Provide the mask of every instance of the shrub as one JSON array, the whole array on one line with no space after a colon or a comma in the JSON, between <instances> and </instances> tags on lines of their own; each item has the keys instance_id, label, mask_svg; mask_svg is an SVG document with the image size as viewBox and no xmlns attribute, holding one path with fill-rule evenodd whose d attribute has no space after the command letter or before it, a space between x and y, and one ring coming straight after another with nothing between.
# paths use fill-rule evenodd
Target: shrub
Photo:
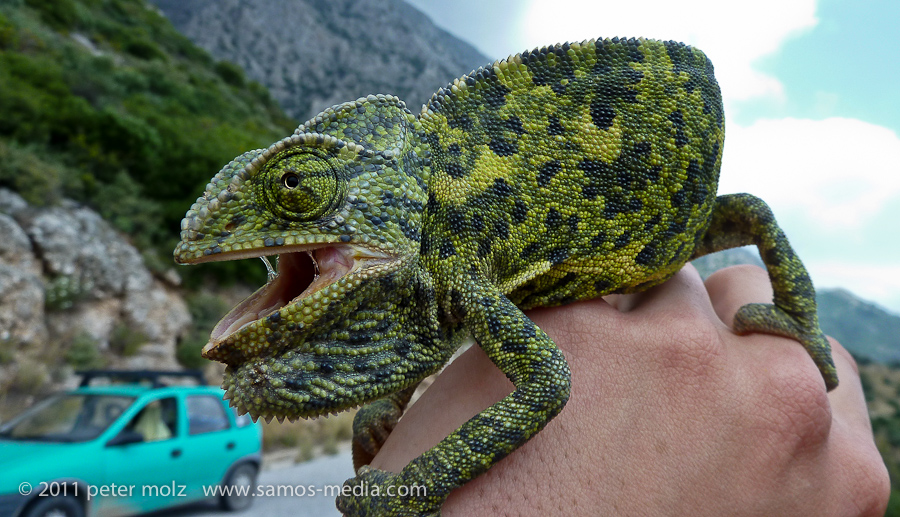
<instances>
[{"instance_id":1,"label":"shrub","mask_svg":"<svg viewBox=\"0 0 900 517\"><path fill-rule=\"evenodd\" d=\"M242 88L245 86L246 82L243 70L238 66L232 63L225 61L220 61L215 65L214 69L219 76L228 84L235 87Z\"/></svg>"},{"instance_id":2,"label":"shrub","mask_svg":"<svg viewBox=\"0 0 900 517\"><path fill-rule=\"evenodd\" d=\"M115 327L111 333L109 341L110 350L123 357L130 357L136 355L140 348L149 341L146 334L125 324L120 322Z\"/></svg>"},{"instance_id":3,"label":"shrub","mask_svg":"<svg viewBox=\"0 0 900 517\"><path fill-rule=\"evenodd\" d=\"M106 365L106 360L100 350L98 342L91 336L85 332L81 332L73 338L65 354L65 361L77 370L100 368Z\"/></svg>"},{"instance_id":4,"label":"shrub","mask_svg":"<svg viewBox=\"0 0 900 517\"><path fill-rule=\"evenodd\" d=\"M42 21L56 30L67 31L75 27L79 21L79 17L75 2L71 0L25 0L26 5L39 12Z\"/></svg>"},{"instance_id":5,"label":"shrub","mask_svg":"<svg viewBox=\"0 0 900 517\"><path fill-rule=\"evenodd\" d=\"M61 275L49 280L45 285L45 307L47 311L71 309L78 301L86 298L93 288L93 284L91 280L74 275Z\"/></svg>"}]
</instances>

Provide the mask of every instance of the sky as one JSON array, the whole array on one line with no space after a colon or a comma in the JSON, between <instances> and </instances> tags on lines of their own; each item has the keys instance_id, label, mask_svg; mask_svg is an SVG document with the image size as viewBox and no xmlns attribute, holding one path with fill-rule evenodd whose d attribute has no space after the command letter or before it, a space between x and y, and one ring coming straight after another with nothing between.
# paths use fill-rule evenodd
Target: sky
<instances>
[{"instance_id":1,"label":"sky","mask_svg":"<svg viewBox=\"0 0 900 517\"><path fill-rule=\"evenodd\" d=\"M682 41L703 50L714 63L726 108L726 140L718 193L749 192L766 200L818 287L843 287L900 315L900 92L900 0L755 0L751 2L728 2L720 0L458 0L451 2L408 0L442 28L469 42L492 60L549 44L603 37L630 36Z\"/></svg>"}]
</instances>

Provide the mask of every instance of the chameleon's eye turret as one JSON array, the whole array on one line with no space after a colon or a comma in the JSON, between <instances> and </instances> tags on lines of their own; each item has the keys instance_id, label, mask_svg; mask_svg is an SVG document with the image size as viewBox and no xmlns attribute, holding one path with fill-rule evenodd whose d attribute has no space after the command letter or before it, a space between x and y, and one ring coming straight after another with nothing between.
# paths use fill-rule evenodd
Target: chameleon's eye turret
<instances>
[{"instance_id":1,"label":"chameleon's eye turret","mask_svg":"<svg viewBox=\"0 0 900 517\"><path fill-rule=\"evenodd\" d=\"M307 221L319 218L338 205L344 194L345 182L340 179L328 159L308 150L288 149L277 155L266 165L263 173L265 178L264 185L271 208L278 215L292 220Z\"/></svg>"}]
</instances>

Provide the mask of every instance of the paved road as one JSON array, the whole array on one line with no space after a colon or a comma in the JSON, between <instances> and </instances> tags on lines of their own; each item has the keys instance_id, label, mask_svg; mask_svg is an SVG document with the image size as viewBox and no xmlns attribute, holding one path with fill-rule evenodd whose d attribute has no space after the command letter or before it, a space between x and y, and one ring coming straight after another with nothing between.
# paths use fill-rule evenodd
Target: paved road
<instances>
[{"instance_id":1,"label":"paved road","mask_svg":"<svg viewBox=\"0 0 900 517\"><path fill-rule=\"evenodd\" d=\"M263 490L282 488L284 494L288 486L293 488L296 495L305 491L305 487L312 487L318 492L310 497L308 489L305 495L283 496L265 496L257 497L252 506L244 512L230 513L219 510L214 503L200 503L189 505L172 510L150 514L144 517L205 517L252 516L261 515L277 517L283 516L300 517L340 516L335 507L333 496L323 494L326 485L342 485L345 480L353 476L352 463L349 451L333 456L323 457L308 462L288 467L262 471L259 476L258 483Z\"/></svg>"}]
</instances>

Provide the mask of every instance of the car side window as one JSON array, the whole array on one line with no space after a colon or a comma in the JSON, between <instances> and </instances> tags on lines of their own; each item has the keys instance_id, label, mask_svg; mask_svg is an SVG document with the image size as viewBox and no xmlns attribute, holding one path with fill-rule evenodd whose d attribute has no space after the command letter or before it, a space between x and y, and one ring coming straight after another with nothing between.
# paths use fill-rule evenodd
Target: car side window
<instances>
[{"instance_id":1,"label":"car side window","mask_svg":"<svg viewBox=\"0 0 900 517\"><path fill-rule=\"evenodd\" d=\"M186 398L189 427L189 434L194 435L222 430L229 428L229 422L222 403L217 397L204 395L191 395Z\"/></svg>"},{"instance_id":2,"label":"car side window","mask_svg":"<svg viewBox=\"0 0 900 517\"><path fill-rule=\"evenodd\" d=\"M126 428L141 434L146 442L166 440L175 436L177 427L177 406L174 396L150 401L129 423Z\"/></svg>"}]
</instances>

